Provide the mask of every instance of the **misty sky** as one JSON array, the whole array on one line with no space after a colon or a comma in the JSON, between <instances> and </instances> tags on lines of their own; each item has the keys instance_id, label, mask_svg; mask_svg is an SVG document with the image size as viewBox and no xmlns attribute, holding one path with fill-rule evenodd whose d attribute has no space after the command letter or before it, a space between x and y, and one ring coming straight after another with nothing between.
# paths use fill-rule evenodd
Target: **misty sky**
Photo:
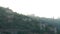
<instances>
[{"instance_id":1,"label":"misty sky","mask_svg":"<svg viewBox=\"0 0 60 34\"><path fill-rule=\"evenodd\" d=\"M52 18L54 15L55 18L60 17L60 0L0 0L0 6L7 7L8 7L14 11L20 13L28 15L29 14L35 14L36 16L45 17Z\"/></svg>"}]
</instances>

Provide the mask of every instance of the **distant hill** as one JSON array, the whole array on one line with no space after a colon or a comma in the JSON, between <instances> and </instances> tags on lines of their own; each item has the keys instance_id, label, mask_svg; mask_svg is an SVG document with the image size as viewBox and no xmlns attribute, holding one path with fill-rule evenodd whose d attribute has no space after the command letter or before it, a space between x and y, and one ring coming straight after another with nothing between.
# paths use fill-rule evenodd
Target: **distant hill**
<instances>
[{"instance_id":1,"label":"distant hill","mask_svg":"<svg viewBox=\"0 0 60 34\"><path fill-rule=\"evenodd\" d=\"M8 8L0 7L0 29L4 29L2 30L7 29L5 30L11 29L15 29L18 30L16 29L29 31L34 31L38 32L40 29L39 24L38 26L39 22L38 21L31 18L25 15L16 13L17 12L14 12L10 9ZM10 31L11 30L9 30L9 31Z\"/></svg>"},{"instance_id":2,"label":"distant hill","mask_svg":"<svg viewBox=\"0 0 60 34\"><path fill-rule=\"evenodd\" d=\"M7 31L11 31L14 30L14 31L19 31L22 32L23 30L24 32L27 31L26 34L27 32L30 32L31 34L34 34L34 33L37 34L38 33L38 34L44 34L45 33L45 34L56 34L57 33L57 34L60 34L60 19L52 19L52 18L41 18L42 17L32 16L32 15L28 15L28 16L22 14L18 14L19 13L13 12L14 11L8 8L0 7L0 32L8 30ZM32 33L31 32L32 32Z\"/></svg>"}]
</instances>

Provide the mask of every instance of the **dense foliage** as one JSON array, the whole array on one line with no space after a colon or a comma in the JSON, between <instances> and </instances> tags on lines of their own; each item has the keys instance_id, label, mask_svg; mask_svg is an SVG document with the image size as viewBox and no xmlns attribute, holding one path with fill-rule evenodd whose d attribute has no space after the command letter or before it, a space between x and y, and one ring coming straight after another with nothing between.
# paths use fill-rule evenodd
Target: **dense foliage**
<instances>
[{"instance_id":1,"label":"dense foliage","mask_svg":"<svg viewBox=\"0 0 60 34\"><path fill-rule=\"evenodd\" d=\"M0 7L0 30L3 29L7 29L5 30L10 29L19 29L21 31L17 33L19 34L20 33L21 34L23 29L25 33L24 34L29 32L32 32L36 34L60 34L60 19L47 18L43 18L30 15L28 16L22 14L18 14L18 13L12 11L11 9L7 8ZM27 32L26 33L26 31L27 31ZM32 34L33 33L31 33L31 34Z\"/></svg>"},{"instance_id":2,"label":"dense foliage","mask_svg":"<svg viewBox=\"0 0 60 34\"><path fill-rule=\"evenodd\" d=\"M12 11L11 9L7 8L0 7L0 29L16 29L29 31L34 32L39 32L40 27L39 26L38 24L40 23L35 19L35 20L27 16L20 14L17 13Z\"/></svg>"}]
</instances>

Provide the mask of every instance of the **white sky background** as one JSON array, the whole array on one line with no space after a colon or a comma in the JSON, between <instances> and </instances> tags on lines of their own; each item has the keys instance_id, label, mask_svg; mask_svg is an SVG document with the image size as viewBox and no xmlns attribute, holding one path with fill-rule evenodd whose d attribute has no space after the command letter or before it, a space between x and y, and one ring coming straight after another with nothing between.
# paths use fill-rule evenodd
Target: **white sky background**
<instances>
[{"instance_id":1,"label":"white sky background","mask_svg":"<svg viewBox=\"0 0 60 34\"><path fill-rule=\"evenodd\" d=\"M8 7L15 11L16 12L24 14L28 15L26 14L35 14L37 16L43 17L52 18L54 15L55 18L60 17L60 0L0 0L0 6L7 7Z\"/></svg>"}]
</instances>

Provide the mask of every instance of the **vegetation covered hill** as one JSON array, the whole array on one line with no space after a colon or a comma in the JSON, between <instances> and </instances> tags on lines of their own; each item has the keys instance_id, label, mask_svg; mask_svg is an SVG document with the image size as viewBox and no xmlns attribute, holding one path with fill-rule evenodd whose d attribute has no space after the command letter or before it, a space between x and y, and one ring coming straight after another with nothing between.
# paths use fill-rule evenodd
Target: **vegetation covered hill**
<instances>
[{"instance_id":1,"label":"vegetation covered hill","mask_svg":"<svg viewBox=\"0 0 60 34\"><path fill-rule=\"evenodd\" d=\"M8 30L9 31L8 29L16 29L16 30L19 29L20 32L18 33L23 34L22 32L22 29L25 32L25 31L28 31L25 33L24 34L28 33L29 34L28 32L30 32L30 34L60 34L60 19L53 19L53 18L41 18L41 17L31 16L29 15L29 16L23 15L23 14L18 14L19 13L13 12L11 9L8 8L0 7L0 32L2 32L1 29L3 30L5 29L5 30ZM32 33L31 33L32 32Z\"/></svg>"},{"instance_id":2,"label":"vegetation covered hill","mask_svg":"<svg viewBox=\"0 0 60 34\"><path fill-rule=\"evenodd\" d=\"M23 30L34 31L39 32L40 28L38 24L40 23L35 19L35 20L27 16L20 14L17 13L12 11L11 9L7 8L0 7L0 29L18 29Z\"/></svg>"}]
</instances>

